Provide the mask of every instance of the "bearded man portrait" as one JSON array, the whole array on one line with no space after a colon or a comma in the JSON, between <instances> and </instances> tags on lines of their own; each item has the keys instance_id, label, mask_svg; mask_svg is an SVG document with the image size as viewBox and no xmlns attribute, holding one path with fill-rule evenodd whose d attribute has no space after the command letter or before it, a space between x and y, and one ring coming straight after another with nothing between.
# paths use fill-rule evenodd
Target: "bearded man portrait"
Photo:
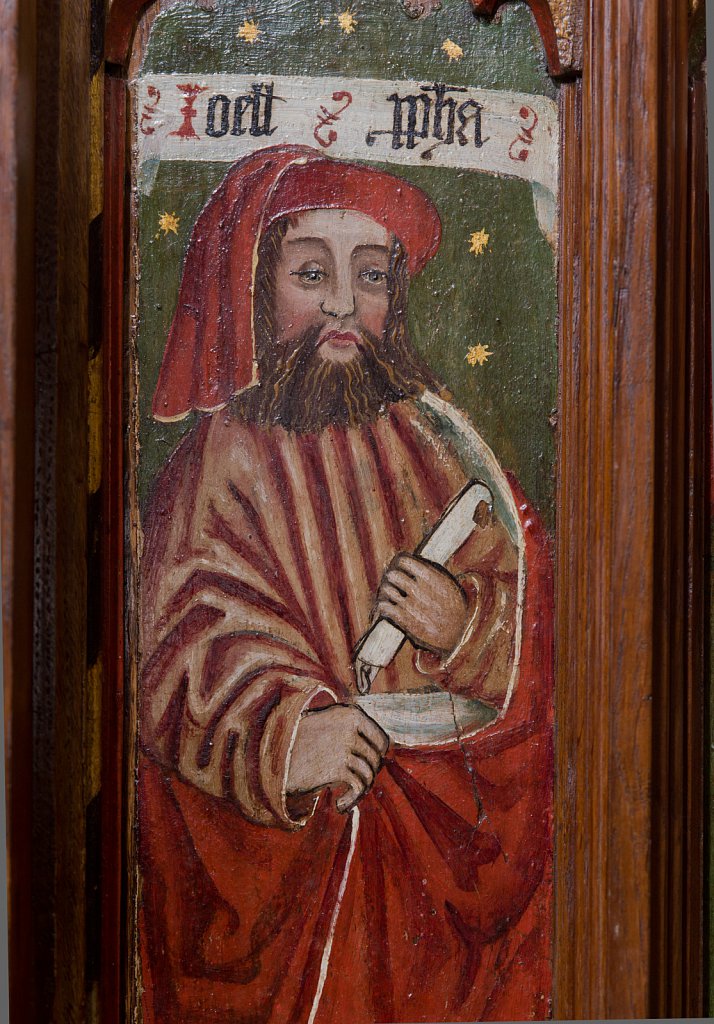
<instances>
[{"instance_id":1,"label":"bearded man portrait","mask_svg":"<svg viewBox=\"0 0 714 1024\"><path fill-rule=\"evenodd\" d=\"M552 599L549 549L539 517L409 340L408 287L440 248L441 227L436 205L419 187L375 167L331 159L306 147L273 145L235 164L200 214L187 252L179 298L153 402L158 420L197 419L157 477L143 515L139 795L140 913L145 1021L382 1022L545 1018L551 986ZM470 480L479 480L493 496L493 510L444 566L419 555L420 544ZM407 640L364 694L355 677L355 649L379 619L391 623Z\"/></svg>"}]
</instances>

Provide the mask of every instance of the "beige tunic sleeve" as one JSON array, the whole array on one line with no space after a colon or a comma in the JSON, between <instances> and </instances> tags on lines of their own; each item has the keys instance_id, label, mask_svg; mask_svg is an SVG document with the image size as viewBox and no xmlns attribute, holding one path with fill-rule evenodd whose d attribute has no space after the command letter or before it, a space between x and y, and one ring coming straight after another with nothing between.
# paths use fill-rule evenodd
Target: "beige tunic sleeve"
<instances>
[{"instance_id":1,"label":"beige tunic sleeve","mask_svg":"<svg viewBox=\"0 0 714 1024\"><path fill-rule=\"evenodd\" d=\"M330 681L317 658L305 614L282 570L268 522L263 521L242 489L239 475L251 472L231 422L216 414L203 420L185 439L158 480L144 518L145 541L141 567L141 742L147 754L206 792L235 802L250 821L292 829L302 825L288 814L285 788L290 754L300 716L307 707L334 702Z\"/></svg>"}]
</instances>

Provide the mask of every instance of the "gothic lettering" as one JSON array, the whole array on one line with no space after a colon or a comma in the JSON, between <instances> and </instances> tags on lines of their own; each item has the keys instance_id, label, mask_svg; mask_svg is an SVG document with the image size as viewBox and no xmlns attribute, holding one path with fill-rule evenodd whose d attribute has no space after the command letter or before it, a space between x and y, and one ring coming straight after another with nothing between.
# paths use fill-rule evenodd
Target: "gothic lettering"
<instances>
[{"instance_id":1,"label":"gothic lettering","mask_svg":"<svg viewBox=\"0 0 714 1024\"><path fill-rule=\"evenodd\" d=\"M393 120L391 129L372 129L367 133L366 144L373 147L379 135L391 136L391 148L395 150L403 148L414 149L423 141L434 139L435 144L421 151L421 158L429 160L437 145L452 145L455 141L462 147L471 144L476 148L481 148L488 139L484 139L482 133L482 105L471 99L461 101L448 94L467 92L463 87L448 87L442 83L420 86L420 94L401 96L396 92L387 96L387 101L393 104Z\"/></svg>"},{"instance_id":2,"label":"gothic lettering","mask_svg":"<svg viewBox=\"0 0 714 1024\"><path fill-rule=\"evenodd\" d=\"M227 96L220 94L212 97L209 102L208 107L206 134L214 138L220 138L226 135L229 129L229 117L231 102ZM220 105L220 127L216 128L216 113Z\"/></svg>"},{"instance_id":3,"label":"gothic lettering","mask_svg":"<svg viewBox=\"0 0 714 1024\"><path fill-rule=\"evenodd\" d=\"M181 126L175 131L169 134L178 137L185 141L189 139L200 139L194 128L193 121L197 116L197 112L195 108L196 101L201 92L206 91L205 87L195 84L188 83L175 86L182 95L184 99L184 104L181 108L181 113L183 118Z\"/></svg>"},{"instance_id":4,"label":"gothic lettering","mask_svg":"<svg viewBox=\"0 0 714 1024\"><path fill-rule=\"evenodd\" d=\"M274 96L274 83L254 83L250 92L233 100L222 94L215 95L209 100L207 116L206 134L213 138L222 138L229 133L234 136L241 136L247 133L252 137L269 136L275 131L275 127L271 127ZM231 120L231 109L233 113Z\"/></svg>"},{"instance_id":5,"label":"gothic lettering","mask_svg":"<svg viewBox=\"0 0 714 1024\"><path fill-rule=\"evenodd\" d=\"M469 141L466 132L469 122L473 122L474 128L473 143L476 148L481 148L485 140L482 139L482 120L481 115L482 109L482 105L473 100L468 100L459 106L457 113L460 126L456 133L460 146L467 146ZM466 114L469 109L472 113Z\"/></svg>"}]
</instances>

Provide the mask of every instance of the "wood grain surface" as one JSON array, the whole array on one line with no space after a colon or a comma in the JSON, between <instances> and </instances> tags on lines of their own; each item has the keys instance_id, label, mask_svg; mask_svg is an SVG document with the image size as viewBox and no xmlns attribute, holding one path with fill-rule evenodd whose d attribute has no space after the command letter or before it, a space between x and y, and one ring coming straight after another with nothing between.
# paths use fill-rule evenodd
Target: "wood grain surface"
<instances>
[{"instance_id":1,"label":"wood grain surface","mask_svg":"<svg viewBox=\"0 0 714 1024\"><path fill-rule=\"evenodd\" d=\"M26 1006L29 1021L35 1019L34 952L35 932L28 908L32 890L32 695L33 575L30 569L33 560L34 372L34 292L35 282L34 213L36 16L34 0L8 0L0 6L0 65L3 69L4 87L0 92L0 214L4 240L0 250L0 344L2 352L0 379L0 441L2 562L4 716L8 886L10 1007ZM22 106L28 119L23 128L18 122L18 111Z\"/></svg>"},{"instance_id":2,"label":"wood grain surface","mask_svg":"<svg viewBox=\"0 0 714 1024\"><path fill-rule=\"evenodd\" d=\"M56 95L57 149L50 159L49 144L40 168L47 168L46 186L38 174L38 205L56 225L56 297L51 329L38 347L37 402L43 392L55 391L55 420L41 416L36 405L37 485L42 478L40 493L54 493L54 520L45 524L48 535L53 530L55 548L42 575L54 585L54 633L36 610L36 650L42 637L49 641L34 672L34 683L42 688L35 707L43 707L54 699L54 756L45 784L55 795L51 811L55 832L55 924L55 985L50 1018L71 1024L85 1020L86 903L85 876L86 859L84 765L85 712L87 679L87 437L88 355L89 95L90 11L85 0L64 0L54 8L60 17L52 32L58 55L57 68L49 61L40 60L40 96ZM35 548L37 553L42 532L36 529Z\"/></svg>"},{"instance_id":3,"label":"wood grain surface","mask_svg":"<svg viewBox=\"0 0 714 1024\"><path fill-rule=\"evenodd\" d=\"M556 1016L579 1018L674 1016L702 1013L701 843L702 807L701 667L687 654L688 644L701 653L703 589L691 557L705 558L700 518L706 512L689 504L706 477L706 460L701 458L703 402L701 380L693 391L689 382L702 368L704 330L687 332L689 243L686 229L689 139L687 100L687 11L683 4L621 2L587 5L583 83L564 88L565 137L561 314L562 396L558 534L558 783ZM691 222L693 244L704 245L700 165L697 225ZM701 318L702 291L690 298Z\"/></svg>"},{"instance_id":4,"label":"wood grain surface","mask_svg":"<svg viewBox=\"0 0 714 1024\"><path fill-rule=\"evenodd\" d=\"M710 510L711 450L711 326L709 230L709 166L707 136L707 88L703 74L690 83L689 94L688 243L687 378L688 395L687 408L688 455L687 464L687 542L685 671L684 780L685 799L682 862L685 916L682 939L683 1016L694 1016L712 1009L706 980L712 967L706 963L707 952L705 907L707 900L705 861L705 836L711 809L707 805L709 761L706 732L709 668L711 653L709 582Z\"/></svg>"},{"instance_id":5,"label":"wood grain surface","mask_svg":"<svg viewBox=\"0 0 714 1024\"><path fill-rule=\"evenodd\" d=\"M3 166L3 225L11 225L3 250L3 382L2 453L5 697L8 748L8 823L10 863L11 1012L13 1021L85 1020L85 898L84 713L86 674L86 569L87 221L89 9L84 0L2 5L2 68L10 74L2 118Z\"/></svg>"}]
</instances>

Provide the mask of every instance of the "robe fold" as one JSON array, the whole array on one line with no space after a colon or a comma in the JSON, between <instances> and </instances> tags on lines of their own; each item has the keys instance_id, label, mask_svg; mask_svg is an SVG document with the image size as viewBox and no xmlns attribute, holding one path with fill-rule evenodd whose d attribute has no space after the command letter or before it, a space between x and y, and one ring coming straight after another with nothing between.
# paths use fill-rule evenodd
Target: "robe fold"
<instances>
[{"instance_id":1,"label":"robe fold","mask_svg":"<svg viewBox=\"0 0 714 1024\"><path fill-rule=\"evenodd\" d=\"M314 1024L545 1018L550 1009L552 606L548 544L537 518L502 474L487 483L497 494L492 522L477 530L447 566L464 587L468 603L465 632L454 651L442 658L405 644L390 667L379 673L369 698L358 698L351 654L368 626L381 576L396 552L412 551L470 477L461 454L419 403L401 402L369 425L305 436L246 424L230 408L201 419L175 452L157 481L144 518L145 540L142 560L139 821L143 1003L146 1024L222 1022ZM371 791L348 816L337 813L331 793L322 792L302 818L291 813L285 786L299 718L309 708L357 702L391 734L390 751Z\"/></svg>"}]
</instances>

